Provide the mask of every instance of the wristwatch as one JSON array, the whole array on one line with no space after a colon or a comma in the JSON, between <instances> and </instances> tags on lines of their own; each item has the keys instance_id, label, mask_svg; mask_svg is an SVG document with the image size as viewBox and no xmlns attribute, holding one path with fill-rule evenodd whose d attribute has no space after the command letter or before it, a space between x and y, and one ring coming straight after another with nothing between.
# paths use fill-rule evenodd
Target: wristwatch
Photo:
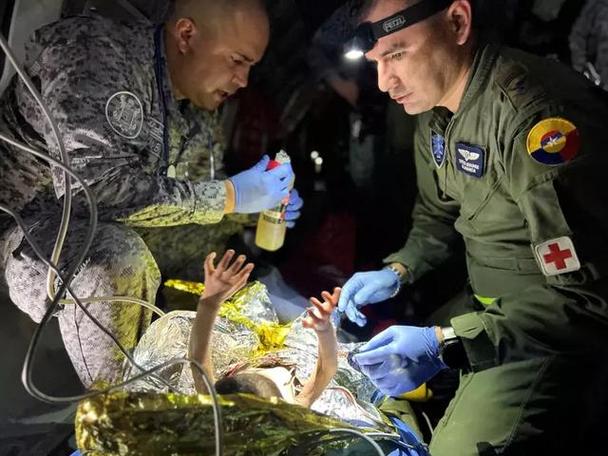
<instances>
[{"instance_id":1,"label":"wristwatch","mask_svg":"<svg viewBox=\"0 0 608 456\"><path fill-rule=\"evenodd\" d=\"M400 263L394 263L396 262L386 265L386 267L396 273L399 279L400 285L401 285L407 282L409 274L408 273L408 267ZM399 267L397 266L401 266L401 268Z\"/></svg>"},{"instance_id":2,"label":"wristwatch","mask_svg":"<svg viewBox=\"0 0 608 456\"><path fill-rule=\"evenodd\" d=\"M451 344L458 340L458 336L455 333L455 332L454 328L450 326L451 327L441 327L440 329L442 334L443 340L441 346L442 351L443 349L446 345L447 345Z\"/></svg>"},{"instance_id":3,"label":"wristwatch","mask_svg":"<svg viewBox=\"0 0 608 456\"><path fill-rule=\"evenodd\" d=\"M393 272L397 277L397 287L390 297L391 298L395 297L399 292L400 291L403 280L404 275L401 270L392 264L390 264L384 267L387 269Z\"/></svg>"},{"instance_id":4,"label":"wristwatch","mask_svg":"<svg viewBox=\"0 0 608 456\"><path fill-rule=\"evenodd\" d=\"M452 369L462 369L466 370L470 369L468 358L464 349L464 346L460 338L456 335L453 327L440 327L443 338L440 347L440 358L446 366Z\"/></svg>"}]
</instances>

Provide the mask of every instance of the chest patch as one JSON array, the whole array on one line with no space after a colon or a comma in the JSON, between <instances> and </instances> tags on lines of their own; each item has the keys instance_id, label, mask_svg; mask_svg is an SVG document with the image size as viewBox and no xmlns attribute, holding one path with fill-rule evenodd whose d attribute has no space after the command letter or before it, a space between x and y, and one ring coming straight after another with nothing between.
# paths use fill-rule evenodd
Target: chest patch
<instances>
[{"instance_id":1,"label":"chest patch","mask_svg":"<svg viewBox=\"0 0 608 456\"><path fill-rule=\"evenodd\" d=\"M485 174L485 166L486 152L482 147L463 143L456 143L456 166L457 170L471 177L480 178Z\"/></svg>"},{"instance_id":2,"label":"chest patch","mask_svg":"<svg viewBox=\"0 0 608 456\"><path fill-rule=\"evenodd\" d=\"M143 107L141 102L135 94L127 91L120 91L111 96L106 103L106 118L112 129L119 135L128 139L134 139L138 137L141 132L143 124Z\"/></svg>"},{"instance_id":3,"label":"chest patch","mask_svg":"<svg viewBox=\"0 0 608 456\"><path fill-rule=\"evenodd\" d=\"M576 156L580 147L580 139L579 132L575 125L566 119L558 118L548 118L537 123L530 131L527 138L527 150L530 156L538 162L547 165L558 165L566 163Z\"/></svg>"},{"instance_id":4,"label":"chest patch","mask_svg":"<svg viewBox=\"0 0 608 456\"><path fill-rule=\"evenodd\" d=\"M550 240L534 246L534 252L538 262L541 267L542 271L545 276L553 276L575 271L580 269L581 265L574 247L572 240L568 237L561 237L556 239Z\"/></svg>"},{"instance_id":5,"label":"chest patch","mask_svg":"<svg viewBox=\"0 0 608 456\"><path fill-rule=\"evenodd\" d=\"M433 160L437 168L441 168L445 162L446 157L445 140L443 136L434 132L431 132L431 152Z\"/></svg>"}]
</instances>

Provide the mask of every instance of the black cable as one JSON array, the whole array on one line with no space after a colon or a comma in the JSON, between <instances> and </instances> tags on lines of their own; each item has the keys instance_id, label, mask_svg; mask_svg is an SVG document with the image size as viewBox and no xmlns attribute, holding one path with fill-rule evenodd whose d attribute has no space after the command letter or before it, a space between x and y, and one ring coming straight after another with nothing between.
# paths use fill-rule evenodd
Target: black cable
<instances>
[{"instance_id":1,"label":"black cable","mask_svg":"<svg viewBox=\"0 0 608 456\"><path fill-rule=\"evenodd\" d=\"M95 325L115 343L118 348L133 366L143 372L145 369L141 367L124 347L110 331L101 324L88 310L72 290L69 284L66 289L76 304ZM53 270L63 283L64 279L58 267L45 258L41 250L35 241L28 232L27 228L18 214L10 209L0 205L0 209L12 217L23 232L25 238L32 248L37 257L49 268ZM153 376L171 390L174 388L161 377ZM29 371L31 377L31 368ZM42 399L40 396L38 399Z\"/></svg>"},{"instance_id":2,"label":"black cable","mask_svg":"<svg viewBox=\"0 0 608 456\"><path fill-rule=\"evenodd\" d=\"M39 94L12 54L5 38L0 33L0 46L20 77L42 109L50 123L62 156L66 165L45 154L0 134L0 138L12 145L60 167L64 172L65 190L62 222L69 218L71 196L70 177L76 179L85 194L90 210L89 219L90 223L81 253L61 284L33 335L26 354L22 374L22 381L29 394L45 402L56 403L72 402L97 395L106 393L125 386L154 373L159 370L177 363L190 363L195 365L202 377L212 398L212 405L214 413L216 455L223 456L223 430L221 424L221 412L218 400L212 384L200 364L194 360L184 359L170 361L147 371L115 386L110 387L105 390L92 392L83 395L64 398L60 398L47 395L37 389L32 380L32 368L35 351L42 331L48 323L58 307L60 299L66 292L78 269L83 262L92 244L97 225L97 206L94 196L84 181L67 166L68 158L61 140L58 128ZM94 323L103 331L107 331L82 305L74 294L70 292L77 304ZM126 354L126 350L114 337L110 335L121 351ZM55 266L48 262L48 266L59 272ZM27 231L21 226L27 239ZM141 368L133 360L134 366ZM41 260L47 262L42 255ZM133 359L127 354L128 360ZM19 217L15 218L22 223ZM31 245L36 250L37 246ZM9 213L13 212L8 208Z\"/></svg>"},{"instance_id":3,"label":"black cable","mask_svg":"<svg viewBox=\"0 0 608 456\"><path fill-rule=\"evenodd\" d=\"M58 306L60 298L67 289L81 309L86 312L79 300L71 291L69 285L75 274L76 267L70 272L69 281L62 279L62 284L32 336L26 355L22 372L22 381L27 392L34 397L42 401L50 403L70 403L113 391L153 374L157 371L178 363L191 363L197 368L203 379L212 398L212 406L214 413L214 417L216 448L216 456L223 456L223 431L221 413L217 396L212 384L201 366L197 361L187 358L171 360L144 372L123 382L100 391L95 391L76 396L66 397L55 397L42 393L34 384L32 378L32 368L35 351L42 331L49 321ZM0 133L0 139L5 141L12 145L47 161L55 165L70 174L82 187L90 207L90 224L85 243L82 256L76 264L79 267L92 243L93 237L97 222L97 210L94 196L84 181L67 166L46 154L24 145ZM30 238L27 230L18 214L11 210L0 205L0 209L12 216L19 225L32 248L42 261L58 273L57 267L44 258L34 240ZM102 330L107 330L95 318L89 315L93 322ZM111 336L119 348L125 348ZM134 362L135 367L143 369ZM130 355L126 355L131 359Z\"/></svg>"}]
</instances>

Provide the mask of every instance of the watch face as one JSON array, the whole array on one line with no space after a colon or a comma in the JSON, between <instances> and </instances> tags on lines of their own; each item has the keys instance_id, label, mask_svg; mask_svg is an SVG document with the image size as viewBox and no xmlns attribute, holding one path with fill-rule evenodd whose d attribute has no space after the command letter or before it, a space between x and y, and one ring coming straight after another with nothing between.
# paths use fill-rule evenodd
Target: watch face
<instances>
[{"instance_id":1,"label":"watch face","mask_svg":"<svg viewBox=\"0 0 608 456\"><path fill-rule=\"evenodd\" d=\"M451 369L470 369L469 362L463 344L460 339L456 338L457 339L450 339L446 340L442 350L441 357L444 363Z\"/></svg>"}]
</instances>

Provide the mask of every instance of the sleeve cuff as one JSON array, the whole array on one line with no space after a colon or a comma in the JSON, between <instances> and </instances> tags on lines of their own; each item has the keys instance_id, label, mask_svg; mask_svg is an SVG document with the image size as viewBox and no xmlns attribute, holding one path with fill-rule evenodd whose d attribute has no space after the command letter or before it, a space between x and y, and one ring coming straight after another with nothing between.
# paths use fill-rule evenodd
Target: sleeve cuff
<instances>
[{"instance_id":1,"label":"sleeve cuff","mask_svg":"<svg viewBox=\"0 0 608 456\"><path fill-rule=\"evenodd\" d=\"M408 261L407 255L404 255L401 251L392 254L383 259L383 262L386 266L392 263L399 263L403 265L406 269L407 273L403 278L401 282L403 284L411 284L416 280L415 271L415 266L411 266L414 264L412 261Z\"/></svg>"},{"instance_id":2,"label":"sleeve cuff","mask_svg":"<svg viewBox=\"0 0 608 456\"><path fill-rule=\"evenodd\" d=\"M195 185L195 197L193 206L192 223L206 224L217 223L222 220L224 214L224 210L226 202L226 189L223 181L206 181Z\"/></svg>"},{"instance_id":3,"label":"sleeve cuff","mask_svg":"<svg viewBox=\"0 0 608 456\"><path fill-rule=\"evenodd\" d=\"M454 329L455 333L462 341L472 371L477 372L496 366L498 364L497 359L496 350L489 337L479 313L468 313L451 319L450 323Z\"/></svg>"}]
</instances>

